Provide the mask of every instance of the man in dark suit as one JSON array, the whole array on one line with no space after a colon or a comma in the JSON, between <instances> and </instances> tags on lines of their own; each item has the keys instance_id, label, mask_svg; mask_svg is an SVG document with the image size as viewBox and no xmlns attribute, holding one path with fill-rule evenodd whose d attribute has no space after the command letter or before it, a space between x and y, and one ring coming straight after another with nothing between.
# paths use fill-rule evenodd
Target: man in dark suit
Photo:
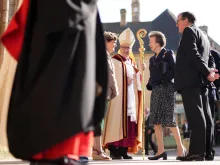
<instances>
[{"instance_id":1,"label":"man in dark suit","mask_svg":"<svg viewBox=\"0 0 220 165\"><path fill-rule=\"evenodd\" d=\"M205 160L214 160L214 155L212 152L211 138L213 134L213 123L211 117L211 113L208 101L208 91L207 87L208 81L212 82L218 79L219 75L215 73L217 69L209 68L208 63L210 51L210 46L208 38L199 28L194 25L196 20L195 16L189 12L183 12L178 15L177 24L180 33L182 33L182 37L180 43L177 53L176 64L175 83L175 87L177 91L181 93L186 116L189 124L191 128L191 134L189 152L186 157L183 157L179 160L187 161L191 161L195 160L200 161L204 160L204 154L206 153Z\"/></svg>"},{"instance_id":2,"label":"man in dark suit","mask_svg":"<svg viewBox=\"0 0 220 165\"><path fill-rule=\"evenodd\" d=\"M189 138L190 138L190 130L189 125L186 119L184 123L182 126L183 137L184 139Z\"/></svg>"},{"instance_id":3,"label":"man in dark suit","mask_svg":"<svg viewBox=\"0 0 220 165\"><path fill-rule=\"evenodd\" d=\"M219 74L220 72L220 52L217 51L213 49L211 51L211 56L213 57L216 68L218 71ZM220 79L218 79L214 81L214 83L216 87L216 91L219 91L220 87ZM218 99L219 101L219 98L217 98ZM218 95L216 96L218 97Z\"/></svg>"},{"instance_id":4,"label":"man in dark suit","mask_svg":"<svg viewBox=\"0 0 220 165\"><path fill-rule=\"evenodd\" d=\"M157 148L156 144L152 141L152 136L155 131L154 132L153 126L149 125L149 116L147 116L147 118L145 121L145 155L149 155L149 149L148 144L149 142L152 150L153 150L154 154L154 156L157 152ZM147 115L149 114L149 111L147 111Z\"/></svg>"}]
</instances>

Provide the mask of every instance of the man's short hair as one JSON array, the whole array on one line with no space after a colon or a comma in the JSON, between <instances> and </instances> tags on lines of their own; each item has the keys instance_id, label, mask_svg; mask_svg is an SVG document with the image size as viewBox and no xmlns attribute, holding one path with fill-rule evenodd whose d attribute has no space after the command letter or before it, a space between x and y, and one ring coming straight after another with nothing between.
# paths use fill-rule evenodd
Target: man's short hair
<instances>
[{"instance_id":1,"label":"man's short hair","mask_svg":"<svg viewBox=\"0 0 220 165\"><path fill-rule=\"evenodd\" d=\"M196 20L195 15L193 13L186 11L188 12L182 12L181 15L183 20L187 18L190 23L195 24Z\"/></svg>"},{"instance_id":2,"label":"man's short hair","mask_svg":"<svg viewBox=\"0 0 220 165\"><path fill-rule=\"evenodd\" d=\"M166 38L164 34L162 32L158 31L151 31L148 36L150 37L148 38L155 37L156 39L156 43L158 43L161 47L165 47L166 45Z\"/></svg>"},{"instance_id":3,"label":"man's short hair","mask_svg":"<svg viewBox=\"0 0 220 165\"><path fill-rule=\"evenodd\" d=\"M110 32L105 31L104 34L105 41L110 42L113 40L116 41L118 37L116 33Z\"/></svg>"}]
</instances>

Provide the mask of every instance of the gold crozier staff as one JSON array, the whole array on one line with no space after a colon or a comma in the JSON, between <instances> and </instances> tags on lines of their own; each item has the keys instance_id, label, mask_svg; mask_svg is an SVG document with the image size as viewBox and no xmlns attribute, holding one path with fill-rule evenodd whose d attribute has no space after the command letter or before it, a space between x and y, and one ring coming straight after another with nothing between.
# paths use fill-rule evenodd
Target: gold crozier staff
<instances>
[{"instance_id":1,"label":"gold crozier staff","mask_svg":"<svg viewBox=\"0 0 220 165\"><path fill-rule=\"evenodd\" d=\"M142 67L141 71L142 79L142 100L143 116L142 115L143 119L142 134L142 154L144 160L145 154L145 114L144 116L145 110L144 111L145 105L145 93L144 76L144 71ZM145 52L144 44L144 40L143 42L142 38L146 37L147 33L148 32L144 29L139 29L136 34L137 38L139 41L140 46L139 50L140 54L140 65L143 66L144 64L144 50Z\"/></svg>"}]
</instances>

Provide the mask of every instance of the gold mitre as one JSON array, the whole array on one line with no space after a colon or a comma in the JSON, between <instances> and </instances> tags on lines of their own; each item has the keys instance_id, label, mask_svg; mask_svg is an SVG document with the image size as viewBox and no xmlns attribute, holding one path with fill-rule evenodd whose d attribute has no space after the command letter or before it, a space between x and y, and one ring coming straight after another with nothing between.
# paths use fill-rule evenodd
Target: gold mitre
<instances>
[{"instance_id":1,"label":"gold mitre","mask_svg":"<svg viewBox=\"0 0 220 165\"><path fill-rule=\"evenodd\" d=\"M133 46L133 45L135 41L135 36L131 30L132 29L128 28L126 29L121 33L119 37L119 41L120 45Z\"/></svg>"}]
</instances>

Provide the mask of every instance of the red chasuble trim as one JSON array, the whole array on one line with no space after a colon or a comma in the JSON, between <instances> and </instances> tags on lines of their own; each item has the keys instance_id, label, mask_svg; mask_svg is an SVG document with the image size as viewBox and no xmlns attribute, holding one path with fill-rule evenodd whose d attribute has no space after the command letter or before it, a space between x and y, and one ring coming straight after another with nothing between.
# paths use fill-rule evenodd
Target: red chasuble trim
<instances>
[{"instance_id":1,"label":"red chasuble trim","mask_svg":"<svg viewBox=\"0 0 220 165\"><path fill-rule=\"evenodd\" d=\"M2 42L10 54L17 60L18 60L20 53L22 49L23 42L26 25L27 18L30 1L28 0L23 0L23 2L21 6L17 12L12 19L5 32L2 36L1 39Z\"/></svg>"}]
</instances>

